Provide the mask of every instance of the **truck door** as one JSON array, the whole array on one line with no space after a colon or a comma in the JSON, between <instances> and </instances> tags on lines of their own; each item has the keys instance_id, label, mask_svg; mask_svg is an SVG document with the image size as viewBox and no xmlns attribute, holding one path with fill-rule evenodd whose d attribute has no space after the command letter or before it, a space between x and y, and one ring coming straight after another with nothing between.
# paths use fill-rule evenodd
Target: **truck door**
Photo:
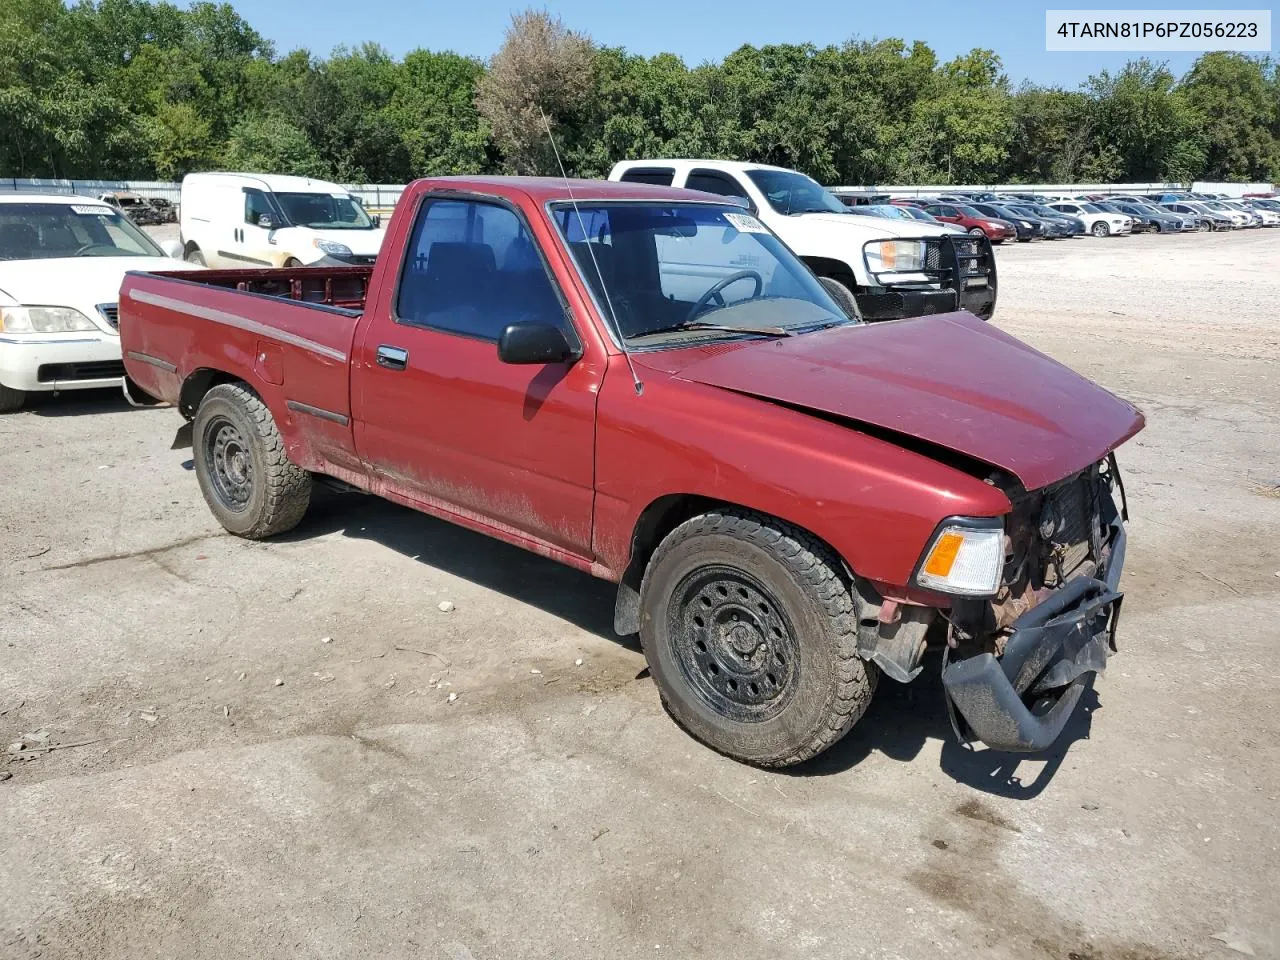
<instances>
[{"instance_id":1,"label":"truck door","mask_svg":"<svg viewBox=\"0 0 1280 960\"><path fill-rule=\"evenodd\" d=\"M499 361L496 344L502 330L513 322L530 321L559 325L573 345L580 343L562 296L520 211L502 201L449 195L425 198L416 215L395 292L379 298L353 354L352 390L357 450L370 469L401 495L474 519L504 525L558 548L589 558L594 484L595 401L604 366L585 357L576 363L513 365Z\"/></svg>"}]
</instances>

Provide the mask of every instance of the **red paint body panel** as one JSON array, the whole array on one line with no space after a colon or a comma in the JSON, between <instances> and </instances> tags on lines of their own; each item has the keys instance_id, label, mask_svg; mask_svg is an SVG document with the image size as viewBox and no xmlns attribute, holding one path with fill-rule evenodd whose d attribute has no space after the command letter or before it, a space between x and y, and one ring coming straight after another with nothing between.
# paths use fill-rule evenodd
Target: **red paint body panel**
<instances>
[{"instance_id":1,"label":"red paint body panel","mask_svg":"<svg viewBox=\"0 0 1280 960\"><path fill-rule=\"evenodd\" d=\"M618 358L606 379L599 403L596 550L603 564L615 570L629 557L631 532L643 508L671 492L693 494L761 510L806 528L829 542L855 570L867 578L903 585L938 522L950 515L997 516L1009 511L1009 502L1001 491L953 468L837 424L693 382L639 371L645 383L643 396L636 396L622 358Z\"/></svg>"},{"instance_id":2,"label":"red paint body panel","mask_svg":"<svg viewBox=\"0 0 1280 960\"><path fill-rule=\"evenodd\" d=\"M952 515L999 516L1010 508L1003 492L965 472L893 441L893 430L1007 469L1033 489L1082 469L1141 428L1141 414L1105 391L966 313L847 328L783 340L733 342L632 355L645 389L640 394L544 208L551 201L609 199L708 200L706 194L628 183L480 177L421 180L407 190L370 277L362 314L248 292L270 288L271 271L221 271L207 284L185 275L129 275L120 300L121 334L129 375L148 393L175 402L185 381L203 369L247 381L270 406L296 463L610 579L619 579L629 560L637 521L649 505L671 495L693 495L764 511L811 530L868 579L909 592L910 573L939 521ZM582 345L582 357L572 364L502 365L492 343L395 322L393 308L400 266L422 198L440 192L498 198L519 208L545 258ZM380 344L408 351L407 369L390 371L375 362ZM322 272L302 270L292 291L327 289Z\"/></svg>"},{"instance_id":3,"label":"red paint body panel","mask_svg":"<svg viewBox=\"0 0 1280 960\"><path fill-rule=\"evenodd\" d=\"M678 369L678 377L812 409L879 426L953 450L1013 473L1031 491L1070 475L1101 459L1143 427L1143 417L1132 405L971 314L960 312L883 323L841 327L787 340L756 341Z\"/></svg>"}]
</instances>

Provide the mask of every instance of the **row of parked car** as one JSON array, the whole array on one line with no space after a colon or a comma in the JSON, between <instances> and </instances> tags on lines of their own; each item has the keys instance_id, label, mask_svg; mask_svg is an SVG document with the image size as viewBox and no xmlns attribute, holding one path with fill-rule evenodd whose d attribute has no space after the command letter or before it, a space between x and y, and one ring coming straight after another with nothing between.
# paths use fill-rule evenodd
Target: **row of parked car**
<instances>
[{"instance_id":1,"label":"row of parked car","mask_svg":"<svg viewBox=\"0 0 1280 960\"><path fill-rule=\"evenodd\" d=\"M867 197L842 196L852 213L873 217L921 220L949 224L974 236L985 236L993 243L1067 238L1084 235L1103 237L1143 232L1173 233L1280 226L1280 199L1259 197L1234 198L1190 193L1167 193L1155 195L1084 195L1068 198L1055 198L1032 193L998 194L987 192L958 192L928 197L876 197L872 203L863 202Z\"/></svg>"}]
</instances>

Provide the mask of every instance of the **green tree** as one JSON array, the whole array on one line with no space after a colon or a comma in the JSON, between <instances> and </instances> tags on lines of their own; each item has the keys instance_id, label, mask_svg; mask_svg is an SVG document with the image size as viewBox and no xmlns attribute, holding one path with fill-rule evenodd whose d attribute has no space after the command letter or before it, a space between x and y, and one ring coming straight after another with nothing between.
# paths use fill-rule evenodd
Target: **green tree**
<instances>
[{"instance_id":1,"label":"green tree","mask_svg":"<svg viewBox=\"0 0 1280 960\"><path fill-rule=\"evenodd\" d=\"M1274 66L1269 60L1249 57L1234 53L1209 53L1199 58L1183 82L1180 98L1194 116L1203 148L1203 162L1195 166L1201 172L1197 179L1220 180L1272 181L1280 177L1280 145L1277 127L1280 122Z\"/></svg>"},{"instance_id":2,"label":"green tree","mask_svg":"<svg viewBox=\"0 0 1280 960\"><path fill-rule=\"evenodd\" d=\"M1093 127L1100 146L1113 148L1118 158L1122 176L1137 181L1181 180L1194 178L1203 160L1197 141L1195 120L1175 90L1175 79L1166 66L1142 58L1130 62L1115 76L1105 71L1089 78L1085 86L1093 101Z\"/></svg>"},{"instance_id":3,"label":"green tree","mask_svg":"<svg viewBox=\"0 0 1280 960\"><path fill-rule=\"evenodd\" d=\"M387 117L405 147L405 165L396 180L407 180L415 177L486 172L495 169L496 155L490 147L490 130L476 107L477 84L484 73L484 65L476 60L455 54L415 50L405 56L386 109Z\"/></svg>"},{"instance_id":4,"label":"green tree","mask_svg":"<svg viewBox=\"0 0 1280 960\"><path fill-rule=\"evenodd\" d=\"M271 173L325 178L333 175L333 171L323 161L315 147L303 131L284 116L269 114L244 119L234 127L221 159L221 165L226 169L249 172Z\"/></svg>"},{"instance_id":5,"label":"green tree","mask_svg":"<svg viewBox=\"0 0 1280 960\"><path fill-rule=\"evenodd\" d=\"M993 51L976 49L942 66L935 79L932 94L917 101L907 137L914 153L914 161L908 168L914 182L992 183L1003 170L1014 128L1013 111L1006 79L1002 73L1000 59Z\"/></svg>"}]
</instances>

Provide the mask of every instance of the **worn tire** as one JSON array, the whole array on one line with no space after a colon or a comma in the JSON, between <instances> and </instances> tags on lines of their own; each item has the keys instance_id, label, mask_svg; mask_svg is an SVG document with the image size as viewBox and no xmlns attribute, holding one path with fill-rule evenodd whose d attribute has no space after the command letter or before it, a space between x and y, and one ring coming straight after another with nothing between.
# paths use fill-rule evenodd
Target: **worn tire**
<instances>
[{"instance_id":1,"label":"worn tire","mask_svg":"<svg viewBox=\"0 0 1280 960\"><path fill-rule=\"evenodd\" d=\"M820 283L849 317L854 320L862 320L862 315L852 288L841 281L829 276L818 277Z\"/></svg>"},{"instance_id":2,"label":"worn tire","mask_svg":"<svg viewBox=\"0 0 1280 960\"><path fill-rule=\"evenodd\" d=\"M708 746L737 760L765 767L782 767L806 761L834 745L865 712L874 691L879 671L857 655L858 605L830 550L806 533L784 522L749 511L728 508L696 516L677 527L661 542L650 561L641 588L641 643L665 708L681 727ZM799 651L776 706L778 713L753 720L736 719L710 705L686 667L698 640L678 627L683 611L702 609L696 603L680 604L686 586L710 571L737 571L764 587L763 597L777 605L777 612L791 626L788 652ZM755 652L770 666L772 646L761 645ZM726 646L726 665L736 654Z\"/></svg>"},{"instance_id":3,"label":"worn tire","mask_svg":"<svg viewBox=\"0 0 1280 960\"><path fill-rule=\"evenodd\" d=\"M309 505L313 482L311 475L288 460L283 442L270 411L260 398L242 382L214 386L201 401L193 423L193 450L196 472L202 494L214 515L228 532L250 539L262 539L290 530L300 522ZM229 425L242 438L243 458L250 467L247 502L237 508L220 489L215 476L218 470L212 450L217 432Z\"/></svg>"},{"instance_id":4,"label":"worn tire","mask_svg":"<svg viewBox=\"0 0 1280 960\"><path fill-rule=\"evenodd\" d=\"M21 408L24 404L26 395L24 391L13 389L0 384L0 413L8 413L15 412Z\"/></svg>"}]
</instances>

